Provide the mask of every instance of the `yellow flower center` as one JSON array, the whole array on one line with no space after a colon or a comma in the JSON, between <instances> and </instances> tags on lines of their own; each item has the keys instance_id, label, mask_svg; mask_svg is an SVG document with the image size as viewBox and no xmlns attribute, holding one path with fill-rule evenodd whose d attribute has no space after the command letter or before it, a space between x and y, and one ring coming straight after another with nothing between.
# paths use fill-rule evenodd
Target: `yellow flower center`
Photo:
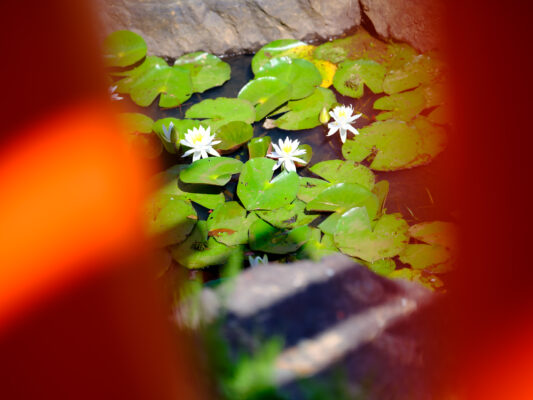
<instances>
[{"instance_id":1,"label":"yellow flower center","mask_svg":"<svg viewBox=\"0 0 533 400\"><path fill-rule=\"evenodd\" d=\"M338 113L338 116L341 117L346 117L346 114L344 110L340 110Z\"/></svg>"},{"instance_id":2,"label":"yellow flower center","mask_svg":"<svg viewBox=\"0 0 533 400\"><path fill-rule=\"evenodd\" d=\"M192 139L192 143L196 145L197 144L202 141L202 135L200 134L195 135Z\"/></svg>"},{"instance_id":3,"label":"yellow flower center","mask_svg":"<svg viewBox=\"0 0 533 400\"><path fill-rule=\"evenodd\" d=\"M283 152L288 153L292 152L293 148L293 146L291 145L286 145L282 147Z\"/></svg>"}]
</instances>

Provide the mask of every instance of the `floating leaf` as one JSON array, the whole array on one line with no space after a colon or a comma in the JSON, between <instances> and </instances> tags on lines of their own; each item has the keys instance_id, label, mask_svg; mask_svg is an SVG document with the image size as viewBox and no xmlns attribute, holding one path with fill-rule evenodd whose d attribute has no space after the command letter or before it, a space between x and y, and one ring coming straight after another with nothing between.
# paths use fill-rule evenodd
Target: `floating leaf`
<instances>
[{"instance_id":1,"label":"floating leaf","mask_svg":"<svg viewBox=\"0 0 533 400\"><path fill-rule=\"evenodd\" d=\"M302 59L294 59L287 57L275 57L260 67L255 77L258 78L268 76L278 78L292 85L292 90L291 99L299 99L310 95L316 87L320 85L322 81L322 76L315 66L309 61Z\"/></svg>"},{"instance_id":2,"label":"floating leaf","mask_svg":"<svg viewBox=\"0 0 533 400\"><path fill-rule=\"evenodd\" d=\"M354 183L362 186L369 190L372 190L375 180L374 174L370 169L363 165L352 161L332 160L328 160L316 164L311 167L310 171L319 176L332 183Z\"/></svg>"},{"instance_id":3,"label":"floating leaf","mask_svg":"<svg viewBox=\"0 0 533 400\"><path fill-rule=\"evenodd\" d=\"M398 269L392 272L388 277L392 279L403 279L415 282L424 286L432 290L434 290L443 287L443 282L437 277L433 275L428 275L419 270L415 270L408 268L401 268L403 269Z\"/></svg>"},{"instance_id":4,"label":"floating leaf","mask_svg":"<svg viewBox=\"0 0 533 400\"><path fill-rule=\"evenodd\" d=\"M131 89L130 94L132 101L141 106L147 107L154 101L160 93L159 107L170 108L176 107L183 103L190 98L193 92L189 73L187 70L174 67L155 67L142 76Z\"/></svg>"},{"instance_id":5,"label":"floating leaf","mask_svg":"<svg viewBox=\"0 0 533 400\"><path fill-rule=\"evenodd\" d=\"M180 148L180 140L184 138L186 133L194 128L198 128L202 125L200 121L171 118L164 118L156 121L153 125L153 130L160 138L167 151L173 154ZM164 135L163 126L168 130L172 122L173 128L171 132L171 140L169 143Z\"/></svg>"},{"instance_id":6,"label":"floating leaf","mask_svg":"<svg viewBox=\"0 0 533 400\"><path fill-rule=\"evenodd\" d=\"M255 121L255 111L252 105L249 101L242 99L219 97L215 99L206 99L190 107L185 114L186 118L190 118L205 119L205 122L210 124L215 129L232 121L242 121L250 124Z\"/></svg>"},{"instance_id":7,"label":"floating leaf","mask_svg":"<svg viewBox=\"0 0 533 400\"><path fill-rule=\"evenodd\" d=\"M409 228L409 232L412 237L420 241L430 244L440 245L447 248L454 249L457 247L458 230L456 225L450 222L436 221L431 222L425 222L414 225Z\"/></svg>"},{"instance_id":8,"label":"floating leaf","mask_svg":"<svg viewBox=\"0 0 533 400\"><path fill-rule=\"evenodd\" d=\"M407 92L399 93L383 97L375 101L373 108L380 110L390 110L389 112L381 113L375 117L379 121L389 119L394 119L408 121L412 119L422 111L426 106L425 98L421 92L417 91L411 91Z\"/></svg>"},{"instance_id":9,"label":"floating leaf","mask_svg":"<svg viewBox=\"0 0 533 400\"><path fill-rule=\"evenodd\" d=\"M295 58L303 58L313 52L315 47L294 39L281 39L269 43L261 48L254 56L251 63L252 70L254 74L258 73L261 67L275 57L285 56Z\"/></svg>"},{"instance_id":10,"label":"floating leaf","mask_svg":"<svg viewBox=\"0 0 533 400\"><path fill-rule=\"evenodd\" d=\"M113 73L113 75L118 76L123 78L118 81L114 83L117 85L117 92L122 93L130 93L132 87L136 85L140 79L146 75L149 71L157 67L169 67L165 60L159 57L151 56L147 56L143 62L138 66L130 70Z\"/></svg>"},{"instance_id":11,"label":"floating leaf","mask_svg":"<svg viewBox=\"0 0 533 400\"><path fill-rule=\"evenodd\" d=\"M249 158L265 157L271 145L271 138L268 136L263 136L265 137L253 138L248 144Z\"/></svg>"},{"instance_id":12,"label":"floating leaf","mask_svg":"<svg viewBox=\"0 0 533 400\"><path fill-rule=\"evenodd\" d=\"M231 179L232 175L240 172L243 166L242 162L236 159L225 157L208 157L196 161L180 172L180 180L185 183L189 183L204 184L222 186L226 184Z\"/></svg>"},{"instance_id":13,"label":"floating leaf","mask_svg":"<svg viewBox=\"0 0 533 400\"><path fill-rule=\"evenodd\" d=\"M304 177L299 177L299 185L297 194L297 198L305 202L308 202L314 199L321 192L327 188L331 186L331 184L325 181L320 179Z\"/></svg>"},{"instance_id":14,"label":"floating leaf","mask_svg":"<svg viewBox=\"0 0 533 400\"><path fill-rule=\"evenodd\" d=\"M193 90L195 92L201 93L211 88L222 85L225 82L230 79L231 69L229 65L216 56L205 52L197 52L183 55L175 61L174 65L189 70L192 82Z\"/></svg>"},{"instance_id":15,"label":"floating leaf","mask_svg":"<svg viewBox=\"0 0 533 400\"><path fill-rule=\"evenodd\" d=\"M310 228L311 232L309 240L301 247L296 255L296 259L309 259L315 261L319 261L323 258L330 255L338 253L338 251L334 244L333 236L329 235L325 235L321 238L321 231L315 228Z\"/></svg>"},{"instance_id":16,"label":"floating leaf","mask_svg":"<svg viewBox=\"0 0 533 400\"><path fill-rule=\"evenodd\" d=\"M334 87L343 95L358 98L362 96L364 92L364 84L366 84L371 91L375 93L379 93L383 92L383 80L385 76L386 69L375 61L369 60L362 59L355 61L347 60L340 64L333 80Z\"/></svg>"},{"instance_id":17,"label":"floating leaf","mask_svg":"<svg viewBox=\"0 0 533 400\"><path fill-rule=\"evenodd\" d=\"M190 202L182 198L169 195L161 195L151 198L148 204L146 212L146 218L148 225L148 235L157 237L157 245L162 247L184 241L187 236L191 231L196 223L197 219L196 213Z\"/></svg>"},{"instance_id":18,"label":"floating leaf","mask_svg":"<svg viewBox=\"0 0 533 400\"><path fill-rule=\"evenodd\" d=\"M143 114L139 113L120 113L118 116L120 124L122 128L125 133L145 133L147 134L152 132L152 128L154 121L149 117Z\"/></svg>"},{"instance_id":19,"label":"floating leaf","mask_svg":"<svg viewBox=\"0 0 533 400\"><path fill-rule=\"evenodd\" d=\"M334 234L336 230L337 224L342 214L343 213L339 213L335 212L329 216L323 221L318 225L318 227L323 233L332 235Z\"/></svg>"},{"instance_id":20,"label":"floating leaf","mask_svg":"<svg viewBox=\"0 0 533 400\"><path fill-rule=\"evenodd\" d=\"M378 151L370 166L371 170L390 171L422 165L429 162L445 148L446 140L445 131L441 128L433 126L422 117L418 117L412 124L393 120L374 123L359 129L359 135L353 140L347 140L342 147L343 156L348 160L361 162L375 151Z\"/></svg>"},{"instance_id":21,"label":"floating leaf","mask_svg":"<svg viewBox=\"0 0 533 400\"><path fill-rule=\"evenodd\" d=\"M248 242L248 232L250 225L258 218L253 212L246 216L247 212L236 201L231 201L219 205L210 215L207 221L208 235L220 242L230 246L232 245L245 244Z\"/></svg>"},{"instance_id":22,"label":"floating leaf","mask_svg":"<svg viewBox=\"0 0 533 400\"><path fill-rule=\"evenodd\" d=\"M391 214L382 216L377 222L373 229L366 209L362 207L355 207L344 213L339 219L334 237L335 243L341 252L351 256L360 258L366 261L373 262L379 259L393 257L399 254L406 247L408 240L408 224L403 220L399 214Z\"/></svg>"},{"instance_id":23,"label":"floating leaf","mask_svg":"<svg viewBox=\"0 0 533 400\"><path fill-rule=\"evenodd\" d=\"M294 172L283 172L271 181L275 161L267 158L254 158L247 161L241 172L237 189L237 193L240 200L247 210L271 210L279 208L290 203L295 199L298 188L298 175Z\"/></svg>"},{"instance_id":24,"label":"floating leaf","mask_svg":"<svg viewBox=\"0 0 533 400\"><path fill-rule=\"evenodd\" d=\"M257 219L250 227L249 236L249 245L252 250L276 254L285 254L294 252L300 248L304 243L308 241L311 233L310 229L307 225L296 228L292 230L281 230L274 227L261 219Z\"/></svg>"},{"instance_id":25,"label":"floating leaf","mask_svg":"<svg viewBox=\"0 0 533 400\"><path fill-rule=\"evenodd\" d=\"M400 255L400 261L406 264L410 264L415 269L426 269L430 267L445 264L451 259L451 251L441 246L426 244L408 244Z\"/></svg>"},{"instance_id":26,"label":"floating leaf","mask_svg":"<svg viewBox=\"0 0 533 400\"><path fill-rule=\"evenodd\" d=\"M139 35L133 32L126 30L119 30L121 31L116 31L107 36L103 43L104 57L106 64L111 67L126 67L139 61L146 55L147 47L143 38Z\"/></svg>"},{"instance_id":27,"label":"floating leaf","mask_svg":"<svg viewBox=\"0 0 533 400\"><path fill-rule=\"evenodd\" d=\"M154 197L162 195L172 195L176 197L181 197L185 199L199 204L212 210L225 201L224 195L220 192L216 193L190 192L179 187L179 177L180 171L186 167L186 165L176 165L154 176L152 179L150 187L156 187L157 189L153 195Z\"/></svg>"},{"instance_id":28,"label":"floating leaf","mask_svg":"<svg viewBox=\"0 0 533 400\"><path fill-rule=\"evenodd\" d=\"M384 276L388 276L396 269L396 264L394 260L390 258L383 259L377 260L373 262L367 262L366 264L368 268L377 274Z\"/></svg>"},{"instance_id":29,"label":"floating leaf","mask_svg":"<svg viewBox=\"0 0 533 400\"><path fill-rule=\"evenodd\" d=\"M269 127L277 127L286 130L294 130L309 129L320 125L319 116L322 108L330 109L337 99L331 90L320 87L315 89L313 94L303 99L289 102L288 107L289 111L275 121L267 120L265 124Z\"/></svg>"},{"instance_id":30,"label":"floating leaf","mask_svg":"<svg viewBox=\"0 0 533 400\"><path fill-rule=\"evenodd\" d=\"M290 99L292 91L292 85L279 78L271 77L262 77L250 81L241 89L238 95L238 98L248 100L255 106L256 118L255 120L258 121Z\"/></svg>"},{"instance_id":31,"label":"floating leaf","mask_svg":"<svg viewBox=\"0 0 533 400\"><path fill-rule=\"evenodd\" d=\"M349 183L338 183L324 190L308 203L306 209L313 211L330 211L342 213L354 207L367 207L368 213L372 218L376 215L378 207L378 201L376 196L366 188L357 184Z\"/></svg>"},{"instance_id":32,"label":"floating leaf","mask_svg":"<svg viewBox=\"0 0 533 400\"><path fill-rule=\"evenodd\" d=\"M207 238L208 234L207 225L206 221L199 221L191 235L182 243L171 248L171 253L175 261L184 266L190 269L199 269L207 266L223 264L236 252L242 252L242 246L230 247L216 241L213 237Z\"/></svg>"},{"instance_id":33,"label":"floating leaf","mask_svg":"<svg viewBox=\"0 0 533 400\"><path fill-rule=\"evenodd\" d=\"M231 151L235 150L248 141L253 137L253 127L249 124L242 121L233 121L221 126L216 132L216 139L222 141L214 147L218 150L227 151Z\"/></svg>"},{"instance_id":34,"label":"floating leaf","mask_svg":"<svg viewBox=\"0 0 533 400\"><path fill-rule=\"evenodd\" d=\"M318 214L306 214L305 211L306 204L296 198L292 203L271 211L258 211L256 212L259 217L275 227L283 229L291 229L300 226L309 224L317 218Z\"/></svg>"}]
</instances>

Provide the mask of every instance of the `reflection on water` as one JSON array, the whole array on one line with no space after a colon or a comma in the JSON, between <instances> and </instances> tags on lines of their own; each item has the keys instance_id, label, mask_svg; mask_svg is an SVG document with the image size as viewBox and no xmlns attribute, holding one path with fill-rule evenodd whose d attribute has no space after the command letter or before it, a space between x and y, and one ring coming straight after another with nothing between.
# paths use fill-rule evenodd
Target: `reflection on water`
<instances>
[{"instance_id":1,"label":"reflection on water","mask_svg":"<svg viewBox=\"0 0 533 400\"><path fill-rule=\"evenodd\" d=\"M457 208L452 204L449 189L453 187L453 178L446 175L446 166L454 160L448 160L449 154L445 151L429 165L407 170L392 172L376 172L377 180L388 180L390 184L390 191L385 205L388 213L400 212L410 224L424 221L439 220L453 220L453 210ZM253 76L250 66L252 55L243 55L225 59L232 67L232 78L222 86L211 89L201 94L197 93L182 106L174 109L161 110L155 101L149 108L138 107L131 102L131 108L147 114L155 120L167 117L184 118L186 110L191 106L207 98L228 97L236 97L239 91ZM310 165L326 160L335 159L342 159L341 142L338 135L326 137L327 128L322 126L300 131L285 131L278 129L265 130L260 122L254 123L254 137L269 135L274 142L287 136L299 139L301 143L312 145L313 155ZM337 96L338 102L346 105L351 104L357 113L364 113L356 122L355 127L360 128L373 122L375 116L378 112L372 107L375 100L383 95L372 94L367 88L364 96L358 100L338 94L332 86L331 88ZM190 158L182 159L178 156L164 152L161 158L162 167L167 168L177 163L189 162ZM244 161L248 160L248 152L245 145L239 151L230 155ZM227 184L226 197L231 200L236 188L236 179ZM299 170L300 176L313 176L307 167ZM206 218L208 210L197 207L200 218Z\"/></svg>"}]
</instances>

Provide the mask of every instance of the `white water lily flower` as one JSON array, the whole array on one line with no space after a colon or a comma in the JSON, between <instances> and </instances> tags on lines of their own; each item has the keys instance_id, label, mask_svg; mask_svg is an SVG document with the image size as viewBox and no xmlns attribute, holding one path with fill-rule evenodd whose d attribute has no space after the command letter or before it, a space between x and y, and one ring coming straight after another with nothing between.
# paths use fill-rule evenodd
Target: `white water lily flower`
<instances>
[{"instance_id":1,"label":"white water lily flower","mask_svg":"<svg viewBox=\"0 0 533 400\"><path fill-rule=\"evenodd\" d=\"M215 137L215 134L211 135L209 126L206 130L202 125L198 128L189 129L185 135L185 139L180 140L181 144L190 148L181 157L186 157L193 154L193 162L203 158L207 158L209 154L219 157L220 155L212 146L217 144L221 141L214 141Z\"/></svg>"},{"instance_id":2,"label":"white water lily flower","mask_svg":"<svg viewBox=\"0 0 533 400\"><path fill-rule=\"evenodd\" d=\"M249 262L251 267L257 266L260 264L267 264L269 261L267 255L265 254L262 259L260 256L255 257L249 256Z\"/></svg>"},{"instance_id":3,"label":"white water lily flower","mask_svg":"<svg viewBox=\"0 0 533 400\"><path fill-rule=\"evenodd\" d=\"M354 109L350 106L346 106L342 105L336 107L331 111L329 113L334 120L334 121L329 123L328 126L329 130L327 136L331 136L339 130L340 130L340 137L343 144L346 140L348 130L357 136L359 133L351 124L363 114L352 115Z\"/></svg>"},{"instance_id":4,"label":"white water lily flower","mask_svg":"<svg viewBox=\"0 0 533 400\"><path fill-rule=\"evenodd\" d=\"M298 140L291 141L287 136L284 142L279 138L279 146L274 143L273 142L273 146L275 151L267 155L268 157L278 159L277 164L273 167L273 171L282 165L288 172L294 171L295 173L296 169L295 162L305 164L307 162L295 156L300 156L306 153L306 149L298 149L299 144Z\"/></svg>"},{"instance_id":5,"label":"white water lily flower","mask_svg":"<svg viewBox=\"0 0 533 400\"><path fill-rule=\"evenodd\" d=\"M163 136L166 141L170 143L171 143L171 133L174 126L173 122L171 121L168 127L168 131L167 128L166 129L165 125L162 125L163 132Z\"/></svg>"},{"instance_id":6,"label":"white water lily flower","mask_svg":"<svg viewBox=\"0 0 533 400\"><path fill-rule=\"evenodd\" d=\"M114 92L118 86L114 85L116 86L111 86L108 88L108 92L110 96L111 100L116 101L122 100L124 98L118 95L120 94Z\"/></svg>"}]
</instances>

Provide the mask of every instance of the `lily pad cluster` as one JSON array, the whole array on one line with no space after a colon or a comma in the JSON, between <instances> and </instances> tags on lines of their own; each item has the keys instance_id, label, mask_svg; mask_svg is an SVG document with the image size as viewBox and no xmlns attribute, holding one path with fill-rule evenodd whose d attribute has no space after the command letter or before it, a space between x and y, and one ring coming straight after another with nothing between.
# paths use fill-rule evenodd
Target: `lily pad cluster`
<instances>
[{"instance_id":1,"label":"lily pad cluster","mask_svg":"<svg viewBox=\"0 0 533 400\"><path fill-rule=\"evenodd\" d=\"M291 39L278 40L268 44L256 53L250 64L255 77L242 87L236 98L221 97L203 100L186 108L185 118L165 118L154 121L144 115L132 113L121 115L126 130L139 140L156 140L151 156L163 150L176 155L176 163L184 151L180 143L188 131L200 127L209 128L219 142L213 146L221 156L201 159L189 164L177 164L153 177L154 191L146 207L147 229L159 247L168 249L176 263L190 269L224 264L237 255L264 256L282 262L303 259L319 260L328 254L343 253L383 275L410 279L434 288L443 285L438 275L450 271L456 260L455 226L449 222L435 221L410 226L400 213L387 213L386 202L389 186L387 180L378 180L374 171L390 171L419 166L429 162L445 149L447 125L445 95L446 71L437 54L420 54L408 45L381 42L362 30L352 36L315 46ZM180 57L171 67L163 59L146 55L146 45L131 33L119 32L108 38L106 57L110 66L129 69L113 70L119 93L127 93L138 105L148 105L160 94L160 107L174 107L186 101L192 92L202 92L229 79L229 66L217 57L202 52ZM342 158L311 164L312 148L305 144L305 172L272 171L276 161L270 159L272 140L263 129L279 128L291 135L306 134L293 132L320 126L341 95L353 99L352 105L358 113L358 100L368 92L376 94L373 109L383 111L342 145ZM248 150L232 157L244 144Z\"/></svg>"}]
</instances>

